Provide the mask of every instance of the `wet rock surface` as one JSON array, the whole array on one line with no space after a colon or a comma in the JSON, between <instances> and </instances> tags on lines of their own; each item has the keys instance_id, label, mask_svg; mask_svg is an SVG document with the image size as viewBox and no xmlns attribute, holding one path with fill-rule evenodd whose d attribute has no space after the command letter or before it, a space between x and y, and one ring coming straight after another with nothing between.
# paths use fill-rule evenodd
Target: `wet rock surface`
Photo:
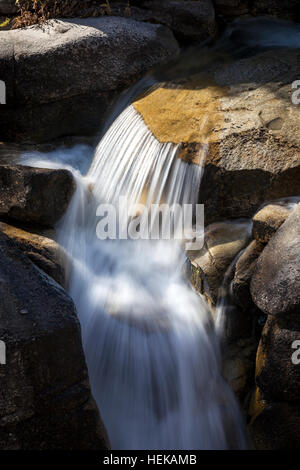
<instances>
[{"instance_id":1,"label":"wet rock surface","mask_svg":"<svg viewBox=\"0 0 300 470\"><path fill-rule=\"evenodd\" d=\"M75 189L75 184L71 173L66 170L43 169L27 167L18 165L13 166L3 165L0 168L0 216L25 222L30 222L42 225L51 226L58 222L64 213L70 201Z\"/></svg>"},{"instance_id":2,"label":"wet rock surface","mask_svg":"<svg viewBox=\"0 0 300 470\"><path fill-rule=\"evenodd\" d=\"M249 223L245 221L228 222L212 224L206 228L204 247L199 251L189 253L191 264L191 279L194 286L198 291L206 296L212 304L216 304L219 295L219 291L221 287L227 270L237 254L246 246L249 239L250 233Z\"/></svg>"},{"instance_id":3,"label":"wet rock surface","mask_svg":"<svg viewBox=\"0 0 300 470\"><path fill-rule=\"evenodd\" d=\"M274 403L265 406L254 422L250 425L250 433L256 449L261 450L299 450L300 410L299 404L287 403Z\"/></svg>"},{"instance_id":4,"label":"wet rock surface","mask_svg":"<svg viewBox=\"0 0 300 470\"><path fill-rule=\"evenodd\" d=\"M195 288L207 297L213 307L218 322L221 317L223 373L239 401L244 412L251 420L250 429L255 446L259 449L269 449L293 448L299 444L295 435L289 444L286 436L280 433L272 443L271 437L279 425L272 421L277 416L282 420L282 426L289 435L294 424L298 426L297 419L289 414L289 410L298 409L300 401L299 391L300 383L299 367L291 357L298 358L297 346L300 339L297 284L298 276L294 274L298 268L298 226L299 204L286 200L266 205L253 217L252 224L248 221L249 233L243 245L237 245L235 252L226 262L225 254L231 252L230 247L234 248L239 237L234 236L235 221L227 221L227 241L224 237L224 223L214 224L207 228L204 247L199 255L194 254L190 271L190 278ZM227 266L218 279L217 267L221 267L217 255ZM210 294L214 281L217 287L214 297ZM213 257L210 253L216 246L216 252ZM272 428L268 436L268 425ZM271 309L276 306L276 312Z\"/></svg>"},{"instance_id":5,"label":"wet rock surface","mask_svg":"<svg viewBox=\"0 0 300 470\"><path fill-rule=\"evenodd\" d=\"M231 387L240 403L245 415L247 415L248 400L249 394L253 386L253 381L255 369L255 355L257 347L257 342L252 337L248 335L248 338L231 339L227 344L223 352L223 373L225 378Z\"/></svg>"},{"instance_id":6,"label":"wet rock surface","mask_svg":"<svg viewBox=\"0 0 300 470\"><path fill-rule=\"evenodd\" d=\"M64 287L66 284L65 270L64 266L66 261L66 256L62 248L53 240L47 237L28 232L4 223L0 221L0 232L6 235L15 242L16 246L39 268L56 281L56 282Z\"/></svg>"},{"instance_id":7,"label":"wet rock surface","mask_svg":"<svg viewBox=\"0 0 300 470\"><path fill-rule=\"evenodd\" d=\"M251 217L265 200L299 194L300 174L299 129L299 108L291 104L292 82L299 78L299 50L281 49L211 67L207 73L190 79L162 84L137 99L133 106L159 141L181 143L180 157L189 163L204 164L205 168L200 197L206 208L206 224L232 217ZM1 139L30 139L41 141L63 135L94 132L98 129L105 112L119 92L155 65L167 62L178 54L178 45L170 29L179 40L199 42L216 34L216 25L212 2L180 1L171 0L163 3L154 1L133 2L130 18L107 18L54 21L22 31L9 31L0 37L0 78L7 82L8 105L0 116ZM204 250L191 258L192 283L215 308L223 294L224 276L232 277L225 330L224 374L245 410L255 383L256 388L249 411L253 441L257 449L299 448L300 423L299 412L299 367L291 359L294 349L293 344L299 340L299 269L300 237L299 206L293 213L285 206L271 203L262 208L253 218L252 242L247 246L250 235L233 230L233 224L215 224L207 227ZM0 399L0 447L8 449L107 449L109 445L102 423L90 392L74 304L60 285L66 285L60 250L54 241L0 222L0 298L0 338L6 341L9 369L0 369L2 392ZM63 214L74 191L74 182L68 173L5 165L0 168L0 215L12 223L54 225ZM287 15L285 6L276 1L214 0L217 16L228 16L265 13L281 17ZM269 316L262 333L255 361L258 338L257 317ZM295 0L289 0L290 18L294 18ZM0 10L8 1L0 1ZM125 5L122 16L127 16Z\"/></svg>"},{"instance_id":8,"label":"wet rock surface","mask_svg":"<svg viewBox=\"0 0 300 470\"><path fill-rule=\"evenodd\" d=\"M108 443L105 431L89 388L87 370L82 349L79 324L73 302L62 288L33 264L19 249L16 243L4 234L0 233L1 278L0 287L1 294L0 313L0 336L6 347L6 363L0 367L1 388L0 405L0 447L7 450L50 449L108 449Z\"/></svg>"},{"instance_id":9,"label":"wet rock surface","mask_svg":"<svg viewBox=\"0 0 300 470\"><path fill-rule=\"evenodd\" d=\"M251 282L251 291L252 297L258 308L267 314L272 315L281 315L299 314L300 302L300 205L298 205L288 218L271 239L258 260Z\"/></svg>"},{"instance_id":10,"label":"wet rock surface","mask_svg":"<svg viewBox=\"0 0 300 470\"><path fill-rule=\"evenodd\" d=\"M264 399L268 402L296 402L300 403L300 369L297 363L297 342L300 338L300 322L293 318L286 319L285 317L276 318L269 316L262 333L260 344L257 354L256 383L260 389Z\"/></svg>"},{"instance_id":11,"label":"wet rock surface","mask_svg":"<svg viewBox=\"0 0 300 470\"><path fill-rule=\"evenodd\" d=\"M255 445L257 449L294 449L299 448L300 442L299 437L300 425L299 416L300 396L299 341L300 337L298 272L299 268L299 204L271 238L258 259L251 280L251 289L252 299L260 310L267 314L267 320L262 332L256 358L256 365L255 378L257 388L253 395L249 413L251 417L250 431Z\"/></svg>"}]
</instances>

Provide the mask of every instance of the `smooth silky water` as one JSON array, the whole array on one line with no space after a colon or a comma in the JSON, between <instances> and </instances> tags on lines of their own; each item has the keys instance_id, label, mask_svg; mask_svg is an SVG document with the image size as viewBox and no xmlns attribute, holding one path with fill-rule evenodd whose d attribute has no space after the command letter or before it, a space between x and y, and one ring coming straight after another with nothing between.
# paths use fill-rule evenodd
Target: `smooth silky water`
<instances>
[{"instance_id":1,"label":"smooth silky water","mask_svg":"<svg viewBox=\"0 0 300 470\"><path fill-rule=\"evenodd\" d=\"M120 115L105 134L97 148L89 171L83 177L78 169L84 162L82 155L91 150L82 146L59 155L55 152L41 158L24 156L24 163L42 167L65 167L73 172L78 187L67 212L57 228L59 241L65 248L71 261L69 268L69 291L76 304L82 329L83 342L93 394L97 402L107 429L113 449L244 449L246 444L241 416L235 399L229 387L222 377L219 348L210 314L204 300L192 290L184 275L185 256L180 243L172 240L98 240L96 233L96 207L102 203L114 203L120 212L118 219L123 227L128 224L128 213L118 208L119 196L125 197L129 207L142 199L147 208L153 202L196 204L202 171L200 166L186 163L177 157L178 147L172 144L160 144L151 134L134 108L129 106ZM76 163L74 168L69 164L72 158Z\"/></svg>"},{"instance_id":2,"label":"smooth silky water","mask_svg":"<svg viewBox=\"0 0 300 470\"><path fill-rule=\"evenodd\" d=\"M82 336L92 390L107 429L113 449L245 449L247 445L244 423L234 396L221 374L220 340L205 301L192 288L184 276L185 255L180 243L173 240L98 240L96 233L97 221L96 210L100 203L114 204L118 209L119 228L125 229L129 222L128 213L118 206L119 196L124 197L129 208L141 201L148 207L152 203L196 203L202 174L201 167L187 163L178 158L178 147L172 144L160 144L152 135L137 112L127 102L125 98L108 122L96 151L88 146L77 146L71 149L62 149L46 154L24 154L21 163L32 166L54 168L66 168L73 172L77 188L68 210L57 227L58 239L69 255L68 275L69 291L76 305L82 329ZM245 29L243 22L230 27L222 40L228 50L228 43L238 54L251 53L254 47L280 47L287 27L293 30L296 26L275 22L267 27L262 19L262 25L249 24L248 29L262 32L240 47L235 44ZM153 80L149 77L130 91L129 101L140 91L153 84ZM269 27L275 32L270 40Z\"/></svg>"}]
</instances>

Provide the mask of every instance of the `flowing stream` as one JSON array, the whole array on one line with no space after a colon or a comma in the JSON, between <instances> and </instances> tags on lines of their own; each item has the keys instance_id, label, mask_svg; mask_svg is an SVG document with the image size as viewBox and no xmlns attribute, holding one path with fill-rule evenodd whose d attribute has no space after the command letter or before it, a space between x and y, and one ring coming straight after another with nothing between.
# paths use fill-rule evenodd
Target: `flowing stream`
<instances>
[{"instance_id":1,"label":"flowing stream","mask_svg":"<svg viewBox=\"0 0 300 470\"><path fill-rule=\"evenodd\" d=\"M66 168L73 172L78 187L68 209L57 229L59 242L64 246L70 260L68 268L69 291L77 307L92 390L108 432L112 449L246 449L247 443L243 421L236 401L228 385L222 377L219 338L206 303L192 288L184 275L186 258L180 242L173 240L148 239L154 229L150 223L142 240L113 239L101 240L97 237L97 208L101 204L110 204L116 208L118 233L124 233L132 219L131 209L137 203L143 202L147 209L152 204L193 204L197 202L202 173L202 167L187 163L178 158L179 147L172 144L160 144L152 135L137 112L128 104L137 93L156 82L147 76L143 83L134 87L108 120L96 151L84 145L43 154L24 154L22 162L26 165L49 168ZM284 22L271 22L263 19L254 24L241 21L228 29L221 41L223 47L239 57L261 48L289 46L296 47L300 32L298 27ZM194 50L192 64L197 64ZM219 309L222 318L224 309L221 305ZM124 205L118 205L120 196Z\"/></svg>"},{"instance_id":2,"label":"flowing stream","mask_svg":"<svg viewBox=\"0 0 300 470\"><path fill-rule=\"evenodd\" d=\"M77 189L69 208L58 228L59 241L65 248L72 262L69 268L69 291L76 304L82 329L83 341L93 394L97 402L107 429L113 449L244 449L246 445L242 419L235 399L229 387L222 377L219 347L209 311L203 299L193 291L184 275L185 256L180 243L174 240L99 240L96 235L96 209L99 204L110 203L117 207L119 224L124 229L129 223L128 213L118 206L119 196L125 198L129 207L142 199L147 208L152 203L196 203L202 174L201 166L186 163L177 157L178 146L171 144L160 144L151 134L134 108L129 106L116 119L99 143L89 170L84 177L76 167L82 163L86 147L80 147L74 150L25 159L24 163L41 167L65 167L72 170L77 183Z\"/></svg>"}]
</instances>

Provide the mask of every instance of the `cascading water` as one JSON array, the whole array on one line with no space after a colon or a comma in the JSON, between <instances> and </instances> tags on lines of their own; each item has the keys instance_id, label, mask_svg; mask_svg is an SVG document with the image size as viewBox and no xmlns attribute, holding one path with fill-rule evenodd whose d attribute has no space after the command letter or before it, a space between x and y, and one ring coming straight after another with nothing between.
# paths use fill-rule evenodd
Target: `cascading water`
<instances>
[{"instance_id":1,"label":"cascading water","mask_svg":"<svg viewBox=\"0 0 300 470\"><path fill-rule=\"evenodd\" d=\"M246 449L246 441L238 406L231 391L221 375L218 343L206 304L192 289L183 275L185 257L179 243L173 240L99 240L96 235L96 207L103 202L117 205L120 196L125 197L129 207L143 199L147 207L153 202L180 203L196 203L201 177L201 167L187 163L178 158L178 146L171 144L161 144L155 139L133 107L129 106L114 122L99 144L90 169L85 177L72 168L77 184L77 189L69 208L58 228L60 243L64 246L72 261L69 274L69 290L76 304L82 328L83 341L93 393L97 402L114 449ZM61 167L62 163L27 159L26 164ZM119 225L128 226L128 214L120 208ZM70 168L68 154L66 167Z\"/></svg>"},{"instance_id":2,"label":"cascading water","mask_svg":"<svg viewBox=\"0 0 300 470\"><path fill-rule=\"evenodd\" d=\"M153 203L196 203L201 176L201 167L188 164L178 158L178 147L171 144L160 144L149 131L142 119L131 106L125 108L128 101L155 82L151 77L146 77L125 95L120 106L124 110L117 119L118 107L107 122L106 132L98 147L89 171L92 155L91 147L82 146L56 151L46 155L36 154L23 156L23 163L38 167L67 168L72 171L77 182L77 189L69 208L58 228L59 240L69 254L69 291L76 304L82 328L83 341L92 388L114 449L244 449L247 445L242 420L234 396L222 377L218 336L204 300L194 292L184 276L185 257L179 242L172 240L99 240L96 235L97 218L95 209L102 203L110 203L118 208L118 220L121 231L128 226L130 218L124 208L118 206L119 197L123 196L129 209L137 202L143 201L148 206ZM299 47L299 25L286 22L258 19L234 22L228 27L220 41L206 52L223 52L225 60L249 56L263 50L280 47ZM220 55L213 53L208 61L202 49L196 48L179 59L179 63L161 71L160 81L167 80L169 76L200 72L207 67L207 63L219 60ZM219 332L223 333L228 297L218 305ZM224 287L228 287L230 276L225 276Z\"/></svg>"}]
</instances>

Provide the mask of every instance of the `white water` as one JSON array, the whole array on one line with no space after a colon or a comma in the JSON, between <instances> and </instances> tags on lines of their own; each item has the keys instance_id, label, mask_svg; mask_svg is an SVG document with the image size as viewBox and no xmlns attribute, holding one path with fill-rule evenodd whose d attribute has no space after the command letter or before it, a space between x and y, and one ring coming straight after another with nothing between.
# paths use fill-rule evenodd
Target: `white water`
<instances>
[{"instance_id":1,"label":"white water","mask_svg":"<svg viewBox=\"0 0 300 470\"><path fill-rule=\"evenodd\" d=\"M241 449L246 447L242 421L233 394L221 376L219 349L210 315L204 302L192 289L183 276L184 255L179 244L173 241L145 240L98 240L96 236L96 206L102 202L117 203L119 195L126 196L130 205L144 198L145 202L196 203L201 176L201 167L188 164L177 158L178 148L172 144L161 144L157 142L134 109L130 106L116 120L100 142L90 169L85 177L75 168L81 160L82 148L58 155L26 157L23 163L42 167L65 167L72 170L77 182L77 189L69 208L58 228L59 240L70 255L69 290L77 306L92 389L108 431L113 449ZM128 224L127 214L121 214L121 224Z\"/></svg>"}]
</instances>

